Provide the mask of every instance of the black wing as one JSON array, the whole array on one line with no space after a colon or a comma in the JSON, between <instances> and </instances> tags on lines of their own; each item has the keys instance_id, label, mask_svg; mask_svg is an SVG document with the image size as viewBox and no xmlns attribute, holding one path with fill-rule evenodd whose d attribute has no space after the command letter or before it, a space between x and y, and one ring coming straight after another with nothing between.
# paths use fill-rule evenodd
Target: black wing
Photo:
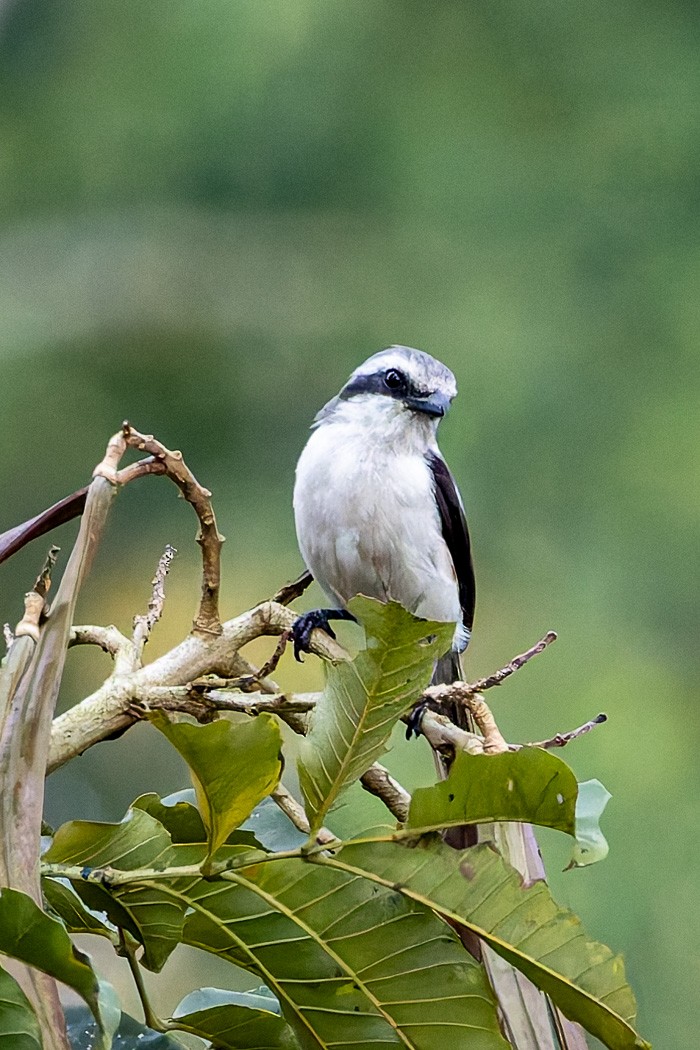
<instances>
[{"instance_id":1,"label":"black wing","mask_svg":"<svg viewBox=\"0 0 700 1050\"><path fill-rule=\"evenodd\" d=\"M454 481L447 465L439 455L431 452L426 458L433 477L435 496L441 522L442 534L451 555L455 569L459 588L459 594L464 626L471 632L473 624L476 596L476 590L469 533L463 507Z\"/></svg>"}]
</instances>

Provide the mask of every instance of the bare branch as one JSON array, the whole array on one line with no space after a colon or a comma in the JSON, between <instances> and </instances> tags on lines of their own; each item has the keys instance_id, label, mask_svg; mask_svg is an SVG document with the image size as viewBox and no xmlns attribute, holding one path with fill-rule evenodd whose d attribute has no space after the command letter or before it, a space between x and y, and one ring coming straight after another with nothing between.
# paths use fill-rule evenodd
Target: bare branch
<instances>
[{"instance_id":1,"label":"bare branch","mask_svg":"<svg viewBox=\"0 0 700 1050\"><path fill-rule=\"evenodd\" d=\"M80 645L95 645L113 657L114 663L113 676L119 676L129 674L137 670L141 666L140 653L132 641L121 633L116 626L112 625L105 627L93 625L79 625L71 628L68 644L69 648Z\"/></svg>"},{"instance_id":2,"label":"bare branch","mask_svg":"<svg viewBox=\"0 0 700 1050\"><path fill-rule=\"evenodd\" d=\"M125 467L117 472L117 481L122 486L136 479L150 474L157 475L164 475L167 471L164 463L152 456L149 456Z\"/></svg>"},{"instance_id":3,"label":"bare branch","mask_svg":"<svg viewBox=\"0 0 700 1050\"><path fill-rule=\"evenodd\" d=\"M291 631L287 630L281 634L275 649L271 656L259 670L257 674L257 680L266 679L275 671L281 658L284 653L291 638Z\"/></svg>"},{"instance_id":4,"label":"bare branch","mask_svg":"<svg viewBox=\"0 0 700 1050\"><path fill-rule=\"evenodd\" d=\"M114 625L105 626L89 625L79 625L71 628L69 640L69 647L84 645L94 645L114 657L120 649L131 644L129 639L124 636Z\"/></svg>"},{"instance_id":5,"label":"bare branch","mask_svg":"<svg viewBox=\"0 0 700 1050\"><path fill-rule=\"evenodd\" d=\"M310 826L302 806L283 784L279 783L276 789L272 792L271 796L280 809L284 812L299 831L306 835L310 834ZM315 840L322 845L337 841L336 835L324 827L319 830Z\"/></svg>"},{"instance_id":6,"label":"bare branch","mask_svg":"<svg viewBox=\"0 0 700 1050\"><path fill-rule=\"evenodd\" d=\"M136 708L137 717L145 717L146 713L156 709L188 714L203 722L211 721L217 712L232 712L255 716L263 712L275 713L287 722L287 715L305 713L315 706L319 694L286 694L244 693L233 690L205 689L195 683L190 685L165 687L157 686L141 690L133 697L132 706Z\"/></svg>"},{"instance_id":7,"label":"bare branch","mask_svg":"<svg viewBox=\"0 0 700 1050\"><path fill-rule=\"evenodd\" d=\"M256 675L256 671L237 651L256 638L267 635L279 635L290 629L296 618L292 611L268 600L224 624L220 635L192 633L172 650L151 663L129 674L111 677L93 694L54 720L48 772L51 772L92 745L131 726L137 719L129 707L142 690L154 686L185 685L210 672ZM311 637L311 650L330 662L339 662L349 659L346 651L323 631L315 630ZM259 684L262 692L280 692L275 683L265 680Z\"/></svg>"},{"instance_id":8,"label":"bare branch","mask_svg":"<svg viewBox=\"0 0 700 1050\"><path fill-rule=\"evenodd\" d=\"M607 720L607 714L601 713L594 718L588 721L582 725L570 731L563 733L558 733L549 739L532 743L522 744L513 744L509 745L509 750L519 750L525 747L548 749L563 747L573 740L578 738L589 732L598 725L605 723Z\"/></svg>"},{"instance_id":9,"label":"bare branch","mask_svg":"<svg viewBox=\"0 0 700 1050\"><path fill-rule=\"evenodd\" d=\"M123 431L119 431L110 438L107 445L103 459L93 470L93 478L102 477L115 486L118 482L117 469L120 461L126 451L127 445L125 436Z\"/></svg>"},{"instance_id":10,"label":"bare branch","mask_svg":"<svg viewBox=\"0 0 700 1050\"><path fill-rule=\"evenodd\" d=\"M554 631L549 631L544 637L528 650L512 659L509 663L491 675L469 684L468 688L474 693L481 692L498 685L524 666L535 656L541 653L558 638Z\"/></svg>"},{"instance_id":11,"label":"bare branch","mask_svg":"<svg viewBox=\"0 0 700 1050\"><path fill-rule=\"evenodd\" d=\"M313 581L313 577L309 571L304 569L304 572L294 581L285 585L277 591L272 600L286 606L299 597L310 585Z\"/></svg>"},{"instance_id":12,"label":"bare branch","mask_svg":"<svg viewBox=\"0 0 700 1050\"><path fill-rule=\"evenodd\" d=\"M499 730L494 717L484 699L479 693L473 693L473 685L457 681L449 685L437 685L428 687L424 692L424 698L435 703L443 704L448 703L457 704L467 709L472 717L483 738L481 742L483 752L490 754L501 753L508 750L508 745Z\"/></svg>"},{"instance_id":13,"label":"bare branch","mask_svg":"<svg viewBox=\"0 0 700 1050\"><path fill-rule=\"evenodd\" d=\"M151 435L143 435L125 421L122 431L123 440L130 447L145 451L162 463L166 474L178 487L197 515L200 527L197 540L202 550L202 592L199 609L192 629L195 635L220 636L222 631L218 608L220 581L220 553L224 538L218 531L216 520L211 502L211 492L200 484L186 465L180 451L171 451Z\"/></svg>"},{"instance_id":14,"label":"bare branch","mask_svg":"<svg viewBox=\"0 0 700 1050\"><path fill-rule=\"evenodd\" d=\"M152 592L148 607L148 613L134 617L133 642L140 656L149 638L154 626L161 619L165 598L164 584L173 559L178 551L168 543L158 563L155 575L152 581Z\"/></svg>"},{"instance_id":15,"label":"bare branch","mask_svg":"<svg viewBox=\"0 0 700 1050\"><path fill-rule=\"evenodd\" d=\"M361 776L361 784L364 789L382 801L399 822L403 823L407 820L411 797L398 781L394 779L386 768L379 763L375 763Z\"/></svg>"},{"instance_id":16,"label":"bare branch","mask_svg":"<svg viewBox=\"0 0 700 1050\"><path fill-rule=\"evenodd\" d=\"M427 708L422 715L420 725L421 731L428 741L433 749L441 754L453 754L460 751L466 751L472 754L481 754L485 751L483 738L476 734L458 727L447 717Z\"/></svg>"}]
</instances>

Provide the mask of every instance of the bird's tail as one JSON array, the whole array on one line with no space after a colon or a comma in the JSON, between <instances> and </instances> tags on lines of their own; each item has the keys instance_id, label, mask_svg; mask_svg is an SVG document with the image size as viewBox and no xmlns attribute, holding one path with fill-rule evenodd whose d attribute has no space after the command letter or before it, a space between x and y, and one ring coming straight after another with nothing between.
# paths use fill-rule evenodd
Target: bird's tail
<instances>
[{"instance_id":1,"label":"bird's tail","mask_svg":"<svg viewBox=\"0 0 700 1050\"><path fill-rule=\"evenodd\" d=\"M483 961L498 1002L501 1027L514 1050L588 1050L585 1035L579 1026L568 1021L553 1004L518 971L463 927L455 926L456 931L471 954ZM463 849L479 842L490 842L505 859L520 872L525 885L547 880L532 825L512 822L483 825L465 825L447 830L443 833L445 842L455 849ZM432 684L448 684L464 679L459 653L450 651L438 660L433 675ZM454 704L454 709L448 712L450 719L461 728L474 732L475 727L468 711L461 705ZM438 775L444 780L450 769L445 760L435 753Z\"/></svg>"},{"instance_id":2,"label":"bird's tail","mask_svg":"<svg viewBox=\"0 0 700 1050\"><path fill-rule=\"evenodd\" d=\"M454 682L464 680L460 654L454 650L450 650L437 660L431 682L432 685L449 685ZM455 849L462 849L476 844L479 840L478 828L474 825L464 825L446 830L443 834L446 843ZM464 706L453 703L447 713L453 724L473 732L474 726L470 715ZM437 772L440 779L446 779L449 772L449 764L435 751L434 756Z\"/></svg>"}]
</instances>

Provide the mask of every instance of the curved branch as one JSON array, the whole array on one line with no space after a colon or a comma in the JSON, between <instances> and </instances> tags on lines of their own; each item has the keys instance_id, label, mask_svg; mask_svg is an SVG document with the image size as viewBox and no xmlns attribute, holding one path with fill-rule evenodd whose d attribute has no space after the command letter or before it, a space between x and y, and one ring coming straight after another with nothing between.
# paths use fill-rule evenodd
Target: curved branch
<instances>
[{"instance_id":1,"label":"curved branch","mask_svg":"<svg viewBox=\"0 0 700 1050\"><path fill-rule=\"evenodd\" d=\"M212 493L200 484L185 463L181 451L171 451L151 435L143 435L125 420L122 430L123 439L128 447L146 451L163 465L164 472L179 488L186 501L190 503L198 517L200 527L197 540L202 550L202 593L198 612L193 624L193 634L218 637L222 632L218 606L220 583L220 551L225 538L219 533L210 497Z\"/></svg>"}]
</instances>

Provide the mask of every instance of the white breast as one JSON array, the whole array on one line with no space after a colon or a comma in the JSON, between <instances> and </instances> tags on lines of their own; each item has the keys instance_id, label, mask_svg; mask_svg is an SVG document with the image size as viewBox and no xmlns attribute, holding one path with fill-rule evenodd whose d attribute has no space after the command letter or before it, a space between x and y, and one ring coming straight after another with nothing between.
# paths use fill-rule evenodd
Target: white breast
<instances>
[{"instance_id":1,"label":"white breast","mask_svg":"<svg viewBox=\"0 0 700 1050\"><path fill-rule=\"evenodd\" d=\"M325 423L313 432L299 460L294 497L294 509L299 546L307 566L335 607L342 607L358 592L384 600L394 599L419 616L445 621L461 621L458 587L451 557L442 536L440 521L434 497L432 475L424 457L431 432L404 434L409 418L396 417L394 429L386 427L387 419L377 420L370 416L360 421L355 407L349 418ZM373 423L381 424L381 437L373 431Z\"/></svg>"}]
</instances>

